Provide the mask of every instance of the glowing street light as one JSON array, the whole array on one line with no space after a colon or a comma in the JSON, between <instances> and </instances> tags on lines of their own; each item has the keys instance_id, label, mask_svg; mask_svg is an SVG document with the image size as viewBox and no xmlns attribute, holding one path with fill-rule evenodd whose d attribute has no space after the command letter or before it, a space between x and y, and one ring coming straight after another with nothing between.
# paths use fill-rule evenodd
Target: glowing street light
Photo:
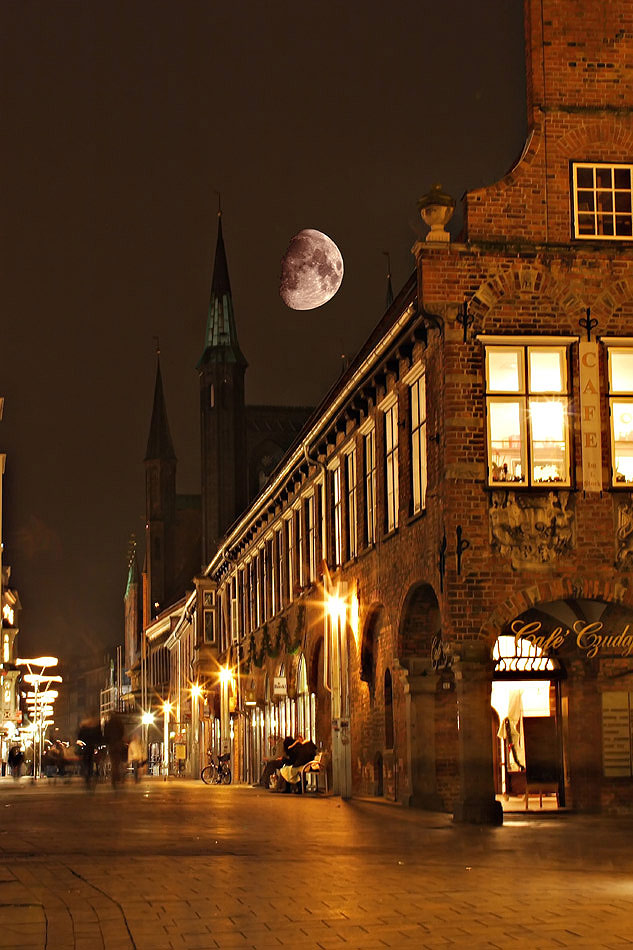
<instances>
[{"instance_id":1,"label":"glowing street light","mask_svg":"<svg viewBox=\"0 0 633 950\"><path fill-rule=\"evenodd\" d=\"M150 712L145 712L142 714L141 721L142 725L148 726L154 723L154 714Z\"/></svg>"},{"instance_id":2,"label":"glowing street light","mask_svg":"<svg viewBox=\"0 0 633 950\"><path fill-rule=\"evenodd\" d=\"M34 756L33 775L33 781L41 776L41 767L43 732L54 721L50 719L44 723L44 716L52 716L52 706L42 707L40 696L50 691L50 686L53 682L62 683L62 676L47 674L43 671L50 667L56 667L59 661L57 657L51 656L41 656L34 658L16 658L16 666L26 666L29 672L23 676L25 682L34 686L33 707L34 728L33 735L38 737L38 748L37 757ZM47 683L42 691L39 687L42 683ZM34 667L39 668L39 672L34 672Z\"/></svg>"},{"instance_id":3,"label":"glowing street light","mask_svg":"<svg viewBox=\"0 0 633 950\"><path fill-rule=\"evenodd\" d=\"M164 780L167 780L169 768L169 717L172 707L172 703L167 700L163 702L164 726L163 753L163 760Z\"/></svg>"},{"instance_id":4,"label":"glowing street light","mask_svg":"<svg viewBox=\"0 0 633 950\"><path fill-rule=\"evenodd\" d=\"M192 777L197 778L200 772L199 757L199 702L203 695L203 688L197 683L191 685L192 728L191 767Z\"/></svg>"}]
</instances>

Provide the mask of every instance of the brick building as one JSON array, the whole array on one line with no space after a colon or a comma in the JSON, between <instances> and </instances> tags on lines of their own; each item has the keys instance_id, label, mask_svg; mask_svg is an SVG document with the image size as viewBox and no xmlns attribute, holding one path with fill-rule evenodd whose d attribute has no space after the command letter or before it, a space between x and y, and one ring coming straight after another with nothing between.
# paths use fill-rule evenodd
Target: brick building
<instances>
[{"instance_id":1,"label":"brick building","mask_svg":"<svg viewBox=\"0 0 633 950\"><path fill-rule=\"evenodd\" d=\"M453 812L457 820L499 823L504 807L524 807L525 792L583 811L632 808L633 667L633 134L633 8L623 0L596 5L588 0L525 0L528 137L521 159L502 181L466 194L463 233L452 243L445 229L454 202L436 186L419 204L430 234L413 248L417 268L360 352L315 412L254 501L227 533L172 629L172 642L192 637L197 676L212 691L219 662L233 673L218 720L210 712L201 741L230 740L237 777L255 779L272 737L297 732L311 735L330 755L334 790L343 795L373 795Z\"/></svg>"}]
</instances>

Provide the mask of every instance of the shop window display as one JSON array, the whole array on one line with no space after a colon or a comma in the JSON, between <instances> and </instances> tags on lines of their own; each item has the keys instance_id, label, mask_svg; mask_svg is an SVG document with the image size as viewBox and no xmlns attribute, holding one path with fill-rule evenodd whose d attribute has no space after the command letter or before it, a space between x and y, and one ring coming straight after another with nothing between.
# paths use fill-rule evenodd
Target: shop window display
<instances>
[{"instance_id":1,"label":"shop window display","mask_svg":"<svg viewBox=\"0 0 633 950\"><path fill-rule=\"evenodd\" d=\"M612 455L613 484L620 487L633 485L633 347L608 347L610 414Z\"/></svg>"}]
</instances>

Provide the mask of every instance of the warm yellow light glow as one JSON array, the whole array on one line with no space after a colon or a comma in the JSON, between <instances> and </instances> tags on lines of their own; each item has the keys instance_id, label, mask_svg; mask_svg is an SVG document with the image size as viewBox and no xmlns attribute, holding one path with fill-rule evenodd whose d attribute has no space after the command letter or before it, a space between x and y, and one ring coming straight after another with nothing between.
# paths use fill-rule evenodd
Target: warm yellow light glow
<instances>
[{"instance_id":1,"label":"warm yellow light glow","mask_svg":"<svg viewBox=\"0 0 633 950\"><path fill-rule=\"evenodd\" d=\"M13 626L14 620L14 610L9 604L5 604L3 608L3 616L5 621L7 621L8 625Z\"/></svg>"},{"instance_id":2,"label":"warm yellow light glow","mask_svg":"<svg viewBox=\"0 0 633 950\"><path fill-rule=\"evenodd\" d=\"M172 703L168 701L164 701L162 705L163 713L167 714L171 711L172 707Z\"/></svg>"},{"instance_id":3,"label":"warm yellow light glow","mask_svg":"<svg viewBox=\"0 0 633 950\"><path fill-rule=\"evenodd\" d=\"M350 605L350 618L349 623L357 646L358 645L359 631L359 600L356 590L352 594Z\"/></svg>"},{"instance_id":4,"label":"warm yellow light glow","mask_svg":"<svg viewBox=\"0 0 633 950\"><path fill-rule=\"evenodd\" d=\"M23 678L25 682L35 685L44 682L50 683L55 682L62 682L62 676L53 676L45 674L24 674Z\"/></svg>"},{"instance_id":5,"label":"warm yellow light glow","mask_svg":"<svg viewBox=\"0 0 633 950\"><path fill-rule=\"evenodd\" d=\"M26 665L46 667L57 666L59 661L57 657L45 656L31 659L20 658L15 661L17 665Z\"/></svg>"},{"instance_id":6,"label":"warm yellow light glow","mask_svg":"<svg viewBox=\"0 0 633 950\"><path fill-rule=\"evenodd\" d=\"M220 667L219 673L220 681L224 684L228 684L232 682L233 676L233 670L229 667Z\"/></svg>"},{"instance_id":7,"label":"warm yellow light glow","mask_svg":"<svg viewBox=\"0 0 633 950\"><path fill-rule=\"evenodd\" d=\"M202 687L198 684L193 684L191 687L191 692L192 698L198 699L202 696L203 692Z\"/></svg>"},{"instance_id":8,"label":"warm yellow light glow","mask_svg":"<svg viewBox=\"0 0 633 950\"><path fill-rule=\"evenodd\" d=\"M151 725L154 721L154 715L150 712L143 712L141 720L143 725Z\"/></svg>"},{"instance_id":9,"label":"warm yellow light glow","mask_svg":"<svg viewBox=\"0 0 633 950\"><path fill-rule=\"evenodd\" d=\"M346 604L344 600L338 596L327 596L327 608L330 618L333 623L339 620L344 623L346 614Z\"/></svg>"}]
</instances>

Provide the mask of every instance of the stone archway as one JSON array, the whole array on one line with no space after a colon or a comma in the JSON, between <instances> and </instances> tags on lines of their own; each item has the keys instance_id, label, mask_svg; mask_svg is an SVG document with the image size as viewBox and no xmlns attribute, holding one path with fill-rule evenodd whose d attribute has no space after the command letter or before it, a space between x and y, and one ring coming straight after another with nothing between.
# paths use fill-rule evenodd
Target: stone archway
<instances>
[{"instance_id":1,"label":"stone archway","mask_svg":"<svg viewBox=\"0 0 633 950\"><path fill-rule=\"evenodd\" d=\"M446 702L454 704L454 692L438 694L439 681L431 658L433 645L441 642L441 617L438 599L432 585L420 582L411 586L404 599L398 634L398 659L401 667L406 671L405 704L406 725L408 733L410 792L411 804L431 810L446 810L447 805L438 787L438 757L447 759L447 768L455 767L455 750L449 751L455 744L456 737L451 734L444 737L442 722L456 723L456 716L444 709ZM447 740L438 747L438 732Z\"/></svg>"}]
</instances>

